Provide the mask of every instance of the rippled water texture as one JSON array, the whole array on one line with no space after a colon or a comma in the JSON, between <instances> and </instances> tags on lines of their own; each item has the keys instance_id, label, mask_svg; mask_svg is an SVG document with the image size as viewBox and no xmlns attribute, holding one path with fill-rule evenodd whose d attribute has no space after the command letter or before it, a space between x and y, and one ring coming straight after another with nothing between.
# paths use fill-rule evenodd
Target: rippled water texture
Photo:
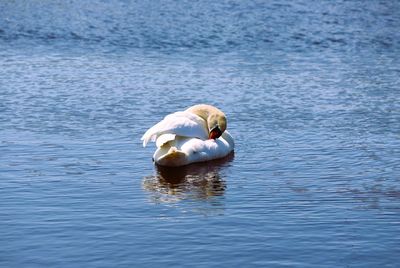
<instances>
[{"instance_id":1,"label":"rippled water texture","mask_svg":"<svg viewBox=\"0 0 400 268\"><path fill-rule=\"evenodd\" d=\"M400 261L400 1L34 1L17 1L0 2L0 267L386 267L397 267ZM139 139L145 130L169 113L203 102L216 105L228 115L228 127L236 142L236 152L223 160L176 169L167 169L154 166L151 160L155 147L143 148Z\"/></svg>"}]
</instances>

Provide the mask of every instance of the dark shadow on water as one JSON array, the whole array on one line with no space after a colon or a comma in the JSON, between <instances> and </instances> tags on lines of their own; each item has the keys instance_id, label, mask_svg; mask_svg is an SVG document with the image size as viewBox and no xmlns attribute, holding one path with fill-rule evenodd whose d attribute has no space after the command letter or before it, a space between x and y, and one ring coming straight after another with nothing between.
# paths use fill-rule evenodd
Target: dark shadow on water
<instances>
[{"instance_id":1,"label":"dark shadow on water","mask_svg":"<svg viewBox=\"0 0 400 268\"><path fill-rule=\"evenodd\" d=\"M151 194L151 199L155 202L175 202L186 199L193 200L208 200L213 197L223 195L226 188L226 180L220 175L220 171L224 168L230 165L230 163L234 158L234 153L232 153L224 158L207 162L193 164L181 167L165 167L157 165L155 166L156 174L152 176L146 176L143 180L143 188Z\"/></svg>"}]
</instances>

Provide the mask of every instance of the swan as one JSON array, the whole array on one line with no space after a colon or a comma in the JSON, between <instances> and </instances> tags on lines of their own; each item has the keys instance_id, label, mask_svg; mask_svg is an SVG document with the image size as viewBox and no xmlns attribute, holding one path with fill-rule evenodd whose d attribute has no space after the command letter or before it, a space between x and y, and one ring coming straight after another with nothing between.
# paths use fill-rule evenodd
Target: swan
<instances>
[{"instance_id":1,"label":"swan","mask_svg":"<svg viewBox=\"0 0 400 268\"><path fill-rule=\"evenodd\" d=\"M165 118L145 132L141 139L144 147L151 141L156 142L157 149L153 156L153 160L158 164L164 166L182 166L197 162L202 162L222 158L226 156L234 150L234 142L233 138L227 130L227 120L225 114L220 110L213 106L205 104L199 104L188 108L184 111L179 111L165 116Z\"/></svg>"}]
</instances>

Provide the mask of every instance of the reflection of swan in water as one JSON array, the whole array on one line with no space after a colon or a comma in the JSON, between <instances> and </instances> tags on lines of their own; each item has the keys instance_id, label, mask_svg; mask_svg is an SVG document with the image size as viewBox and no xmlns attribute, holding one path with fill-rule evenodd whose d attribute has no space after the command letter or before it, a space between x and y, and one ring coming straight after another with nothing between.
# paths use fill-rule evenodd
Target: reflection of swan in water
<instances>
[{"instance_id":1,"label":"reflection of swan in water","mask_svg":"<svg viewBox=\"0 0 400 268\"><path fill-rule=\"evenodd\" d=\"M202 199L207 199L214 196L219 196L223 195L226 187L226 183L219 173L222 168L229 165L235 155L231 152L227 157L209 162L193 164L181 167L165 167L156 165L156 175L152 176L148 176L143 179L143 188L151 193L152 200L156 202L175 202L180 200L189 199L195 200Z\"/></svg>"}]
</instances>

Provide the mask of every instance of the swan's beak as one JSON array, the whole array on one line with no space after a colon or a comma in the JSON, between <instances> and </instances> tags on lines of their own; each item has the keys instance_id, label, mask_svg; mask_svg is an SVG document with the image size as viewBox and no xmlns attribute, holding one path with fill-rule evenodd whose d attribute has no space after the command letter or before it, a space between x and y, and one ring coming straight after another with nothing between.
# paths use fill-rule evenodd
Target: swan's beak
<instances>
[{"instance_id":1,"label":"swan's beak","mask_svg":"<svg viewBox=\"0 0 400 268\"><path fill-rule=\"evenodd\" d=\"M211 130L210 131L209 135L209 139L215 139L219 138L222 134L222 132L217 125L216 127L215 127Z\"/></svg>"}]
</instances>

